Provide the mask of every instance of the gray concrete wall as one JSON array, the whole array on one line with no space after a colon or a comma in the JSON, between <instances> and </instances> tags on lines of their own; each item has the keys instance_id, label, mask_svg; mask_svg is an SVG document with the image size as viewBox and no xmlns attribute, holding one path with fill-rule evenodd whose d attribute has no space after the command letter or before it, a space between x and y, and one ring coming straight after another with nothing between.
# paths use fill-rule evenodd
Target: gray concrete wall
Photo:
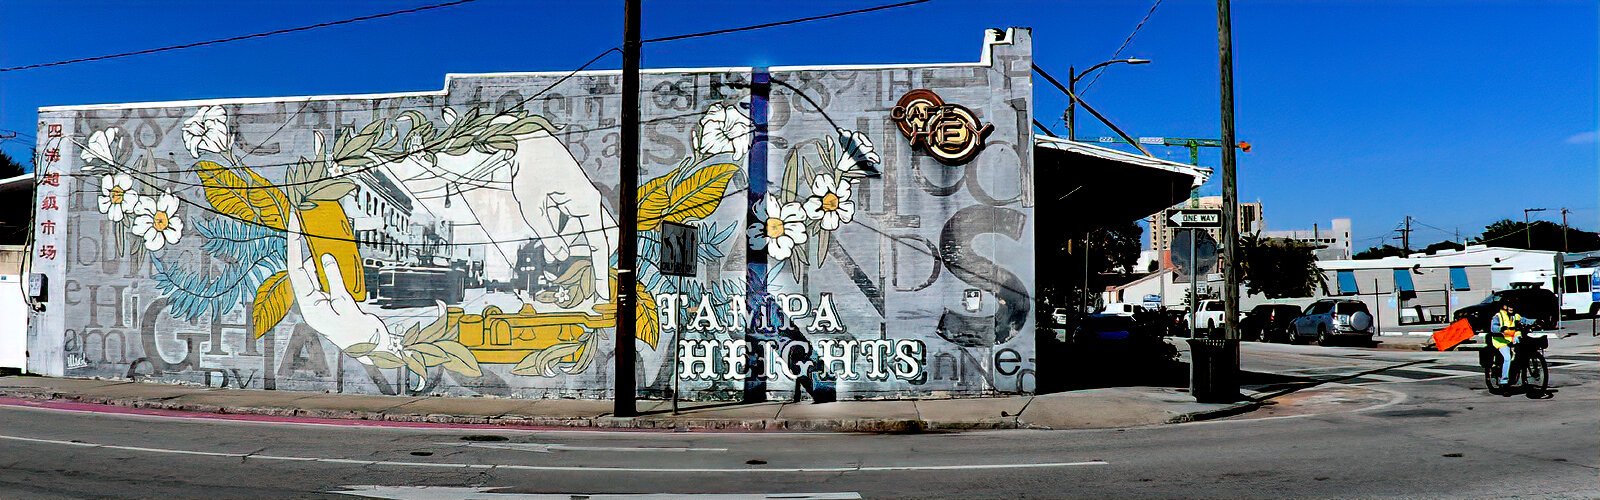
<instances>
[{"instance_id":1,"label":"gray concrete wall","mask_svg":"<svg viewBox=\"0 0 1600 500\"><path fill-rule=\"evenodd\" d=\"M442 92L44 108L38 146L59 154L43 171L59 175L60 183L42 187L35 264L52 282L47 308L29 319L29 371L53 375L127 377L278 390L546 397L606 397L612 385L618 156L619 73L614 72L453 75ZM640 225L641 288L638 382L642 395L667 395L677 355L686 398L732 398L749 389L785 398L798 387L824 398L1032 392L1033 199L1031 169L1031 40L1026 30L985 33L983 63L896 67L802 68L766 70L739 68L647 72L643 77ZM928 88L994 127L979 154L965 163L947 166L914 147L888 116L903 93ZM667 276L653 262L682 251L699 265L691 278ZM666 223L691 223L700 240L693 248L665 238Z\"/></svg>"}]
</instances>

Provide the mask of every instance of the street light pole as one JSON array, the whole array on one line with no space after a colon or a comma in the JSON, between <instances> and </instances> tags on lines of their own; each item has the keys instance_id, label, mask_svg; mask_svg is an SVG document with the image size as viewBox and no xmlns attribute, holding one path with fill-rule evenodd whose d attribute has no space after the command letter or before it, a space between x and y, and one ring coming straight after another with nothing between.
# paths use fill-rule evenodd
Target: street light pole
<instances>
[{"instance_id":1,"label":"street light pole","mask_svg":"<svg viewBox=\"0 0 1600 500\"><path fill-rule=\"evenodd\" d=\"M1118 59L1101 62L1090 67L1083 72L1076 72L1075 67L1069 66L1068 90L1069 102L1064 118L1067 124L1068 140L1076 140L1075 131L1075 109L1077 104L1075 86L1076 82L1084 76L1098 69L1114 64L1148 64L1150 60L1135 58Z\"/></svg>"},{"instance_id":2,"label":"street light pole","mask_svg":"<svg viewBox=\"0 0 1600 500\"><path fill-rule=\"evenodd\" d=\"M1531 240L1531 224L1529 216L1529 212L1541 212L1546 210L1546 208L1523 208L1525 223L1524 228L1526 249L1530 250L1532 249Z\"/></svg>"},{"instance_id":3,"label":"street light pole","mask_svg":"<svg viewBox=\"0 0 1600 500\"><path fill-rule=\"evenodd\" d=\"M1075 141L1075 110L1077 100L1072 96L1075 96L1075 84L1077 80L1077 74L1074 66L1069 66L1069 77L1068 81L1069 89L1069 103L1066 111L1067 133L1069 141Z\"/></svg>"}]
</instances>

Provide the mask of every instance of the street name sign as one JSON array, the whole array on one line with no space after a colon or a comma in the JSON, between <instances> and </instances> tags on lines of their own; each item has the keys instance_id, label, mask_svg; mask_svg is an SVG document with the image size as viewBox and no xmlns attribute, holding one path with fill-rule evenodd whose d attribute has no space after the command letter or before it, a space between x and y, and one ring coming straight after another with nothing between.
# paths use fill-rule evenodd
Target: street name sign
<instances>
[{"instance_id":1,"label":"street name sign","mask_svg":"<svg viewBox=\"0 0 1600 500\"><path fill-rule=\"evenodd\" d=\"M1176 228L1221 228L1221 211L1214 209L1174 209L1166 212L1166 218L1170 223L1169 227Z\"/></svg>"}]
</instances>

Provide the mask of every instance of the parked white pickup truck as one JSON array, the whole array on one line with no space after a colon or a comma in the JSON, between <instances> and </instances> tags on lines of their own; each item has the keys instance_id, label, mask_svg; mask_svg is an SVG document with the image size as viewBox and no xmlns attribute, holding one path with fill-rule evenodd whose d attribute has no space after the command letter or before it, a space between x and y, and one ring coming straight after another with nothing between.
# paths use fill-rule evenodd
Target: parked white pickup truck
<instances>
[{"instance_id":1,"label":"parked white pickup truck","mask_svg":"<svg viewBox=\"0 0 1600 500\"><path fill-rule=\"evenodd\" d=\"M1215 332L1219 329L1225 327L1225 303L1221 300L1201 300L1195 315L1195 326L1197 330L1208 332Z\"/></svg>"},{"instance_id":2,"label":"parked white pickup truck","mask_svg":"<svg viewBox=\"0 0 1600 500\"><path fill-rule=\"evenodd\" d=\"M1101 312L1103 314L1108 314L1132 317L1138 314L1143 314L1146 310L1142 305L1127 303L1107 303Z\"/></svg>"}]
</instances>

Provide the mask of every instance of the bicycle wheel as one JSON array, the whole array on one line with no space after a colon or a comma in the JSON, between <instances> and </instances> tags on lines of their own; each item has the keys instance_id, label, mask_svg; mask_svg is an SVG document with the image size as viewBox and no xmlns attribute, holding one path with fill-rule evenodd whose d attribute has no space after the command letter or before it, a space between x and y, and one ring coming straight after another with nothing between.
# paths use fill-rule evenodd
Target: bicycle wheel
<instances>
[{"instance_id":1,"label":"bicycle wheel","mask_svg":"<svg viewBox=\"0 0 1600 500\"><path fill-rule=\"evenodd\" d=\"M1545 359L1542 354L1536 352L1531 354L1524 369L1525 371L1525 376L1523 381L1526 387L1543 392L1548 389L1548 367Z\"/></svg>"},{"instance_id":2,"label":"bicycle wheel","mask_svg":"<svg viewBox=\"0 0 1600 500\"><path fill-rule=\"evenodd\" d=\"M1502 387L1498 380L1499 370L1499 361L1492 351L1485 347L1480 352L1480 364L1483 368L1486 387L1491 394L1499 393Z\"/></svg>"}]
</instances>

